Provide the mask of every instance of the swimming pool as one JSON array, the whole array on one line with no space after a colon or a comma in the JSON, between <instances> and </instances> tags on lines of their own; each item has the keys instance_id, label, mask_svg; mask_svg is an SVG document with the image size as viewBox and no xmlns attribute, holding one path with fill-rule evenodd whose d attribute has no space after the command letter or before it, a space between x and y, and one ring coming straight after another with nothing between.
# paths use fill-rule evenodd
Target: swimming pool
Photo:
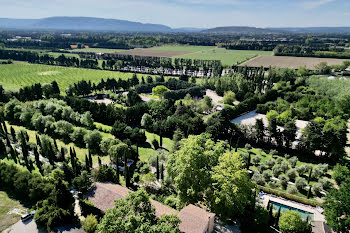
<instances>
[{"instance_id":1,"label":"swimming pool","mask_svg":"<svg viewBox=\"0 0 350 233\"><path fill-rule=\"evenodd\" d=\"M280 207L281 208L281 212L285 211L290 210L296 211L300 213L303 220L306 220L308 216L309 217L309 221L312 221L314 218L314 214L309 212L305 211L292 207L279 203L273 201L269 201L269 204L272 204L275 211L278 211Z\"/></svg>"}]
</instances>

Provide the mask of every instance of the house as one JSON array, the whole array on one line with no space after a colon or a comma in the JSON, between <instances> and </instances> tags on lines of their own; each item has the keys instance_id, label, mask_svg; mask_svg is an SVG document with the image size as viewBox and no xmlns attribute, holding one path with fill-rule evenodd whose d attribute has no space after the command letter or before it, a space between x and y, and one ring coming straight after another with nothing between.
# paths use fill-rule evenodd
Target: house
<instances>
[{"instance_id":1,"label":"house","mask_svg":"<svg viewBox=\"0 0 350 233\"><path fill-rule=\"evenodd\" d=\"M186 233L208 233L213 231L214 227L214 222L215 214L208 212L202 208L198 207L194 205L189 205L185 207L179 212L161 203L151 199L151 203L155 210L155 214L158 218L165 214L175 214L180 218L181 222L179 226L180 231ZM93 203L95 207L99 209L103 212L107 211L106 210L114 207L114 200L127 197L128 193L132 191L120 185L109 183L104 183L97 182L93 186L88 192L86 196L86 199Z\"/></svg>"}]
</instances>

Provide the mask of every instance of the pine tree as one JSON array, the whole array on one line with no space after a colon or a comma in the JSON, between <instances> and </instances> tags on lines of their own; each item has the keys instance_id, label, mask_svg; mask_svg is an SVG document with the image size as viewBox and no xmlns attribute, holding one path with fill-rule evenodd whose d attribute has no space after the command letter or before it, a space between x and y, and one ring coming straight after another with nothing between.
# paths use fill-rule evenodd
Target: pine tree
<instances>
[{"instance_id":1,"label":"pine tree","mask_svg":"<svg viewBox=\"0 0 350 233\"><path fill-rule=\"evenodd\" d=\"M7 127L5 122L3 122L3 125L2 123L5 133L8 134L8 132Z\"/></svg>"},{"instance_id":2,"label":"pine tree","mask_svg":"<svg viewBox=\"0 0 350 233\"><path fill-rule=\"evenodd\" d=\"M53 166L55 165L54 160L54 154L53 149L51 143L49 143L48 146L49 147L48 150L48 156L47 154L49 161L49 163Z\"/></svg>"}]
</instances>

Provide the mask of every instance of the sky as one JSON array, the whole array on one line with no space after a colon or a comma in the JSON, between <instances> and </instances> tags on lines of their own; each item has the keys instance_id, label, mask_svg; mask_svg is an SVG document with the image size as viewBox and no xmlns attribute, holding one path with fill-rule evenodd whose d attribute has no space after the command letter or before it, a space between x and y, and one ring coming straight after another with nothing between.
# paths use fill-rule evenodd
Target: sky
<instances>
[{"instance_id":1,"label":"sky","mask_svg":"<svg viewBox=\"0 0 350 233\"><path fill-rule=\"evenodd\" d=\"M164 24L173 28L184 27L210 28L220 26L244 26L267 27L300 27L323 26L350 26L350 0L0 0L0 18L41 18L55 16L82 16L120 19L148 23Z\"/></svg>"}]
</instances>

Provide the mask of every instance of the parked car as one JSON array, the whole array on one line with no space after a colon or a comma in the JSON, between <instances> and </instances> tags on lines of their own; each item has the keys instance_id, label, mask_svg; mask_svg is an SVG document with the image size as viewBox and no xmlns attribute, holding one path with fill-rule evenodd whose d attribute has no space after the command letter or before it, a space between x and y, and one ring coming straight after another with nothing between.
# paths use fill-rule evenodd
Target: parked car
<instances>
[{"instance_id":1,"label":"parked car","mask_svg":"<svg viewBox=\"0 0 350 233\"><path fill-rule=\"evenodd\" d=\"M35 212L36 211L32 211L28 213L27 211L27 213L22 215L21 218L22 221L26 221L30 219L34 216Z\"/></svg>"}]
</instances>

